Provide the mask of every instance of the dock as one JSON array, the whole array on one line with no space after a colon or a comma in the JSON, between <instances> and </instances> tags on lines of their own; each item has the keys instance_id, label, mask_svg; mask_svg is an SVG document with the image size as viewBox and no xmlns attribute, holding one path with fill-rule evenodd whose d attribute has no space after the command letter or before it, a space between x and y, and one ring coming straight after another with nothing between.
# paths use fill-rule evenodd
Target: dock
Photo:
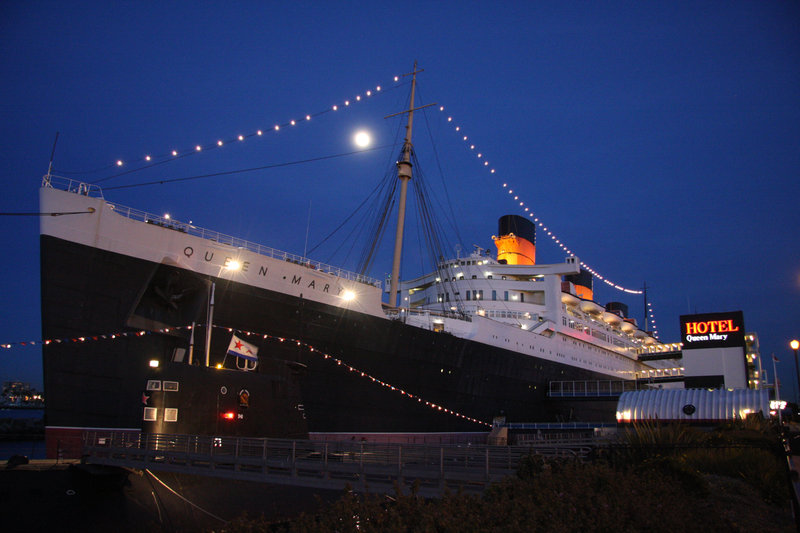
<instances>
[{"instance_id":1,"label":"dock","mask_svg":"<svg viewBox=\"0 0 800 533\"><path fill-rule=\"evenodd\" d=\"M393 493L398 489L406 493L412 490L425 497L440 497L446 490L480 494L490 484L515 474L522 458L533 452L547 456L575 456L588 453L585 444L574 450L562 443L558 446L422 445L369 443L365 442L327 442L304 440L180 435L176 434L145 434L121 431L85 432L83 448L85 461L91 464L209 476L231 479L324 489L341 490L349 486L355 491L378 493Z\"/></svg>"}]
</instances>

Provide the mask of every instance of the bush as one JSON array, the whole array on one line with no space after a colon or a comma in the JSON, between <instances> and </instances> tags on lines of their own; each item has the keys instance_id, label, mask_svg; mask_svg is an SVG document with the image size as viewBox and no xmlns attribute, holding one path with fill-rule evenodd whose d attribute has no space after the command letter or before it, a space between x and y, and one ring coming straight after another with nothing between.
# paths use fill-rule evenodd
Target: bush
<instances>
[{"instance_id":1,"label":"bush","mask_svg":"<svg viewBox=\"0 0 800 533\"><path fill-rule=\"evenodd\" d=\"M589 463L574 459L549 459L533 454L521 459L517 477L490 486L481 497L447 493L442 499L425 500L412 491L392 498L355 494L348 490L340 500L316 513L307 513L290 522L262 529L243 523L230 523L227 532L292 531L471 532L496 531L559 532L612 531L627 532L650 531L680 531L729 532L758 530L763 531L794 531L794 524L789 510L785 466L781 464L775 429L748 420L706 433L687 426L647 424L633 426L621 434L619 443L596 454L597 459Z\"/></svg>"}]
</instances>

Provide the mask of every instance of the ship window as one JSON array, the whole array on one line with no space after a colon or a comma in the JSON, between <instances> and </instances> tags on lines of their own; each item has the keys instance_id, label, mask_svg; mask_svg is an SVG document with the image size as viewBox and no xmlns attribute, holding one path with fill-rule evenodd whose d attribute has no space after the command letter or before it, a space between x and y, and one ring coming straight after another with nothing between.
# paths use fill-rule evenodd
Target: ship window
<instances>
[{"instance_id":1,"label":"ship window","mask_svg":"<svg viewBox=\"0 0 800 533\"><path fill-rule=\"evenodd\" d=\"M164 412L164 421L167 422L177 422L178 413L178 409L176 408L166 408Z\"/></svg>"},{"instance_id":2,"label":"ship window","mask_svg":"<svg viewBox=\"0 0 800 533\"><path fill-rule=\"evenodd\" d=\"M172 361L178 363L182 363L184 360L186 350L187 349L178 347L179 348L175 348L173 352Z\"/></svg>"},{"instance_id":3,"label":"ship window","mask_svg":"<svg viewBox=\"0 0 800 533\"><path fill-rule=\"evenodd\" d=\"M164 381L163 384L163 390L166 391L178 391L179 389L179 382L175 381Z\"/></svg>"},{"instance_id":4,"label":"ship window","mask_svg":"<svg viewBox=\"0 0 800 533\"><path fill-rule=\"evenodd\" d=\"M156 421L157 419L157 408L147 407L144 408L144 413L143 420L146 421Z\"/></svg>"},{"instance_id":5,"label":"ship window","mask_svg":"<svg viewBox=\"0 0 800 533\"><path fill-rule=\"evenodd\" d=\"M520 293L520 302L524 302L524 293Z\"/></svg>"},{"instance_id":6,"label":"ship window","mask_svg":"<svg viewBox=\"0 0 800 533\"><path fill-rule=\"evenodd\" d=\"M477 275L472 275L472 279L477 279Z\"/></svg>"},{"instance_id":7,"label":"ship window","mask_svg":"<svg viewBox=\"0 0 800 533\"><path fill-rule=\"evenodd\" d=\"M492 301L496 301L496 290L492 290Z\"/></svg>"},{"instance_id":8,"label":"ship window","mask_svg":"<svg viewBox=\"0 0 800 533\"><path fill-rule=\"evenodd\" d=\"M471 300L471 291L467 290L469 291L466 291L466 299L467 301Z\"/></svg>"},{"instance_id":9,"label":"ship window","mask_svg":"<svg viewBox=\"0 0 800 533\"><path fill-rule=\"evenodd\" d=\"M159 380L147 380L146 390L151 391L160 391L161 389L161 381Z\"/></svg>"},{"instance_id":10,"label":"ship window","mask_svg":"<svg viewBox=\"0 0 800 533\"><path fill-rule=\"evenodd\" d=\"M478 290L477 297L477 299L483 299L483 290Z\"/></svg>"},{"instance_id":11,"label":"ship window","mask_svg":"<svg viewBox=\"0 0 800 533\"><path fill-rule=\"evenodd\" d=\"M508 301L509 299L508 291L504 291L504 301Z\"/></svg>"}]
</instances>

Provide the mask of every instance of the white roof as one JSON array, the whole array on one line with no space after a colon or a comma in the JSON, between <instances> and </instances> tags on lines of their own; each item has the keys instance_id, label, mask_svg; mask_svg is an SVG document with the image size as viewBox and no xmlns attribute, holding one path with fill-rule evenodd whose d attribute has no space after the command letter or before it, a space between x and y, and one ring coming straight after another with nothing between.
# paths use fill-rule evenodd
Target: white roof
<instances>
[{"instance_id":1,"label":"white roof","mask_svg":"<svg viewBox=\"0 0 800 533\"><path fill-rule=\"evenodd\" d=\"M631 422L643 420L681 420L693 422L744 419L748 414L761 412L765 417L769 415L769 398L767 390L740 389L728 390L688 389L654 389L625 392L620 396L617 407L617 422Z\"/></svg>"}]
</instances>

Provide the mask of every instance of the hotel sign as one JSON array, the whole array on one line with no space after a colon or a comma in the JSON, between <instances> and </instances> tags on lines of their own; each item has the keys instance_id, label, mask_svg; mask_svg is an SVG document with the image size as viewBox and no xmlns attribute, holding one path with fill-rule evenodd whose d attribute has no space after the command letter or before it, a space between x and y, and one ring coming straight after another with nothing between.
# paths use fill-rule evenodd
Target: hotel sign
<instances>
[{"instance_id":1,"label":"hotel sign","mask_svg":"<svg viewBox=\"0 0 800 533\"><path fill-rule=\"evenodd\" d=\"M694 315L684 315L680 317L681 331L681 340L683 344L683 349L693 349L727 347L744 346L744 327L743 314L740 310L735 312L700 314Z\"/></svg>"}]
</instances>

